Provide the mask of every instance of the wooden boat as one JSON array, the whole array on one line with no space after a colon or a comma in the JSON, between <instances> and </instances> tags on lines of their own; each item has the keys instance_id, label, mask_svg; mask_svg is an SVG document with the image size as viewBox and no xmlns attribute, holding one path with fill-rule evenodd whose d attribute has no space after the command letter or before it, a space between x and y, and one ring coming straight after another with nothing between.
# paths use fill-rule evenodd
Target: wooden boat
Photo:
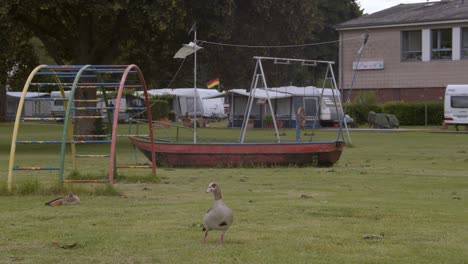
<instances>
[{"instance_id":1,"label":"wooden boat","mask_svg":"<svg viewBox=\"0 0 468 264\"><path fill-rule=\"evenodd\" d=\"M289 165L298 166L332 166L339 160L345 144L342 132L342 122L338 132L338 136L336 140L316 142L301 142L300 137L300 126L296 123L296 142L281 142L274 111L267 86L262 64L262 60L270 61L282 64L299 63L303 66L315 66L319 64L325 64L327 68L324 80L332 80L332 88L338 93L332 67L333 62L325 61L264 57L255 56L256 64L252 82L246 106L239 142L235 143L207 143L197 142L196 125L194 129L194 143L157 140L153 142L146 137L134 136L129 137L132 144L143 152L146 157L160 166L181 167L214 167L285 166ZM276 143L266 143L262 142L248 143L244 141L254 101L259 99L266 102L271 114L275 131ZM342 111L341 101L338 95L334 106ZM259 82L264 82L262 88L258 89ZM193 96L196 97L196 88Z\"/></svg>"},{"instance_id":2,"label":"wooden boat","mask_svg":"<svg viewBox=\"0 0 468 264\"><path fill-rule=\"evenodd\" d=\"M339 140L333 141L317 142L305 143L301 142L281 143L197 143L167 142L159 140L155 140L154 148L156 153L156 162L158 166L179 167L224 167L281 166L289 165L298 166L331 166L339 160L341 154L345 143ZM151 143L148 137L144 137L130 136L130 142L144 154L151 161Z\"/></svg>"}]
</instances>

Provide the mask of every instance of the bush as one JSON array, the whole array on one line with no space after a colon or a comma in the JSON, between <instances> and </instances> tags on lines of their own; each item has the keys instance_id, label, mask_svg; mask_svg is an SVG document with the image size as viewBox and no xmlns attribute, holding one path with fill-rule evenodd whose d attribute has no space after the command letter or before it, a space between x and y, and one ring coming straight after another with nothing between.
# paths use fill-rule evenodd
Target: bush
<instances>
[{"instance_id":1,"label":"bush","mask_svg":"<svg viewBox=\"0 0 468 264\"><path fill-rule=\"evenodd\" d=\"M168 101L164 100L159 100L158 98L157 100L153 100L149 103L151 103L151 111L152 119L155 120L159 120L163 118L168 118L169 114L169 105Z\"/></svg>"},{"instance_id":2,"label":"bush","mask_svg":"<svg viewBox=\"0 0 468 264\"><path fill-rule=\"evenodd\" d=\"M401 126L402 125L425 125L426 108L427 106L427 125L440 125L443 120L443 102L388 102L381 105L362 103L358 103L344 104L344 108L347 114L348 114L359 124L367 123L367 120L369 111L373 111L376 113L392 114L396 116Z\"/></svg>"},{"instance_id":3,"label":"bush","mask_svg":"<svg viewBox=\"0 0 468 264\"><path fill-rule=\"evenodd\" d=\"M410 102L412 103L404 102L388 102L383 105L383 112L389 114L394 114L398 119L401 125L425 125L426 111L427 106L427 125L440 125L443 120L443 102Z\"/></svg>"},{"instance_id":4,"label":"bush","mask_svg":"<svg viewBox=\"0 0 468 264\"><path fill-rule=\"evenodd\" d=\"M349 116L352 117L357 124L362 124L367 123L368 114L371 110L377 113L382 112L382 107L376 104L356 103L350 103L348 104L344 104L344 109Z\"/></svg>"}]
</instances>

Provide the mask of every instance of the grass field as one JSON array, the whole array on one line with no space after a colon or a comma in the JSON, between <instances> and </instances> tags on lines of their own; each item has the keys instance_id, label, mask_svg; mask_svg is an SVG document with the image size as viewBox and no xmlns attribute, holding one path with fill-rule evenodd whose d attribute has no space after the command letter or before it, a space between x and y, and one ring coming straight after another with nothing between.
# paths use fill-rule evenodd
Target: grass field
<instances>
[{"instance_id":1,"label":"grass field","mask_svg":"<svg viewBox=\"0 0 468 264\"><path fill-rule=\"evenodd\" d=\"M353 145L345 149L339 162L332 168L289 168L157 169L159 182L147 182L148 171L120 172L131 177L143 177L140 182L119 181L115 186L122 196L80 194L82 204L78 206L46 207L43 203L56 197L49 195L0 195L0 263L468 263L468 134L449 134L415 131L411 132L352 132ZM219 233L211 232L205 245L200 225L205 211L213 204L213 197L204 193L210 181L218 181L222 188L225 203L233 209L235 216L234 223L226 234L224 245L218 242ZM23 146L18 149L17 161L41 164L58 161L55 147L36 146L31 148ZM0 124L0 185L6 182L12 124ZM53 185L58 175L54 172L18 172L15 176L15 184L36 180L43 186ZM21 135L30 138L60 135L60 125L26 125ZM82 174L106 175L106 161L94 160L80 163ZM210 129L200 130L201 137L237 138L238 132L225 129L221 134L213 134ZM119 143L121 147L118 158L125 162L133 159L132 149L123 138ZM313 138L333 138L333 131L317 131ZM260 131L252 133L251 140L264 139L271 132ZM106 150L101 146L91 146L82 151L97 152ZM294 131L284 130L288 138L294 136ZM78 188L94 188L88 184Z\"/></svg>"}]
</instances>

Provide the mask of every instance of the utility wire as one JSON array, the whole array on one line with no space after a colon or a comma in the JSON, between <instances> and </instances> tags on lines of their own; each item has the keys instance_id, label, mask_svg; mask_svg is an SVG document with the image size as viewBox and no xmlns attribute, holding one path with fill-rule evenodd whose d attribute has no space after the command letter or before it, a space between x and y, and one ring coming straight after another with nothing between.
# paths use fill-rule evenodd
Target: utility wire
<instances>
[{"instance_id":1,"label":"utility wire","mask_svg":"<svg viewBox=\"0 0 468 264\"><path fill-rule=\"evenodd\" d=\"M349 40L362 38L365 35L361 35L359 36L345 39L341 40L336 40L323 42L313 43L300 44L290 45L278 45L274 46L262 45L256 45L234 44L209 41L201 40L196 41L201 44L205 44L223 46L233 47L246 48L296 48L301 47L316 46L342 42Z\"/></svg>"},{"instance_id":2,"label":"utility wire","mask_svg":"<svg viewBox=\"0 0 468 264\"><path fill-rule=\"evenodd\" d=\"M186 58L184 58L181 63L177 71L170 82L167 86L167 88L170 88L173 82L177 76L181 69L184 63Z\"/></svg>"}]
</instances>

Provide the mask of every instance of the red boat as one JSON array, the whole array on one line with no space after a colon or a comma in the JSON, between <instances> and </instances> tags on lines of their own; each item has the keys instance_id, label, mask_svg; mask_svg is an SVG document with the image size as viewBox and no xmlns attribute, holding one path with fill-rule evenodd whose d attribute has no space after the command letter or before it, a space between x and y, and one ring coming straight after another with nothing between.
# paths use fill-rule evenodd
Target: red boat
<instances>
[{"instance_id":1,"label":"red boat","mask_svg":"<svg viewBox=\"0 0 468 264\"><path fill-rule=\"evenodd\" d=\"M287 165L304 166L331 166L339 160L341 154L345 143L339 140L335 141L317 142L305 143L301 142L281 143L181 143L167 142L156 140L154 146L156 154L156 162L158 166L171 167L241 167L264 166L283 166ZM131 136L130 139L133 145L143 152L146 157L151 160L151 144L149 138Z\"/></svg>"}]
</instances>

